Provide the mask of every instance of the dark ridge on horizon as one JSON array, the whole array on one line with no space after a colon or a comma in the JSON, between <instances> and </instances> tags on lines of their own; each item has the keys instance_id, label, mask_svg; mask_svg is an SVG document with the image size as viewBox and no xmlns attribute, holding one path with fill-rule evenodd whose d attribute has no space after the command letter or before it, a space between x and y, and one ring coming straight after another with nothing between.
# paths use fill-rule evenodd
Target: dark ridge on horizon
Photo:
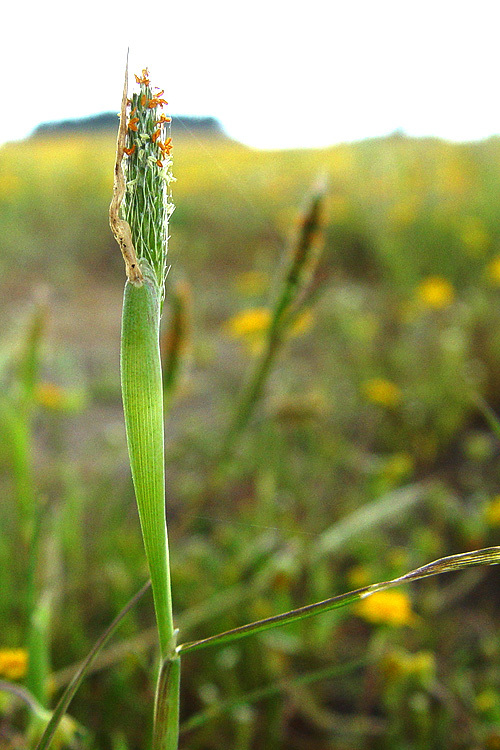
<instances>
[{"instance_id":1,"label":"dark ridge on horizon","mask_svg":"<svg viewBox=\"0 0 500 750\"><path fill-rule=\"evenodd\" d=\"M402 128L398 128L385 134L368 136L351 141L342 140L319 146L252 147L259 151L278 151L327 150L347 145L361 147L380 142L409 142L445 143L456 146L468 146L472 147L499 139L500 134L492 134L483 138L459 141L448 139L442 136L430 135L411 135ZM50 121L41 123L29 134L28 139L39 138L62 137L68 135L87 135L104 134L115 135L118 127L117 112L105 112L85 117ZM191 137L213 139L230 142L244 144L229 136L218 119L212 116L172 115L172 136L177 140L183 140Z\"/></svg>"},{"instance_id":2,"label":"dark ridge on horizon","mask_svg":"<svg viewBox=\"0 0 500 750\"><path fill-rule=\"evenodd\" d=\"M47 122L39 124L28 137L32 138L76 134L117 133L118 119L116 112L106 112L100 114L79 118ZM174 116L172 118L172 132L177 139L194 133L197 137L223 138L229 138L225 132L221 124L215 117L205 116Z\"/></svg>"}]
</instances>

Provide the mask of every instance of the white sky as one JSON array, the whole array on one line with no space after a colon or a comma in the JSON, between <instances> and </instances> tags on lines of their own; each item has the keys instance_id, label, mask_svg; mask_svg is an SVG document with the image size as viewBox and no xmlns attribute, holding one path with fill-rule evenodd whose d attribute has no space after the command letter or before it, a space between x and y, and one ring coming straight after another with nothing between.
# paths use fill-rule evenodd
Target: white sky
<instances>
[{"instance_id":1,"label":"white sky","mask_svg":"<svg viewBox=\"0 0 500 750\"><path fill-rule=\"evenodd\" d=\"M500 5L492 0L469 3L421 0L305 0L301 5L290 0L214 0L210 2L127 0L120 5L102 0L27 2L9 0L1 20L2 113L0 119L0 142L24 137L42 121L79 117L119 108L126 48L129 44L131 72L149 67L153 83L165 89L171 114L200 114L217 116L231 136L255 147L272 148L327 145L387 133L399 128L412 135L436 135L455 140L473 140L500 132L500 60L499 25Z\"/></svg>"}]
</instances>

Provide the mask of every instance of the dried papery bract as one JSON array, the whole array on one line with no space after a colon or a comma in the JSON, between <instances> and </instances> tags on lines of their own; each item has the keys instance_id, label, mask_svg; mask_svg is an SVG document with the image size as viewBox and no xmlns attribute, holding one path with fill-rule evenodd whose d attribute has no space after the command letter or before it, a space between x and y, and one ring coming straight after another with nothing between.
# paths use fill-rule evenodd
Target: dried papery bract
<instances>
[{"instance_id":1,"label":"dried papery bract","mask_svg":"<svg viewBox=\"0 0 500 750\"><path fill-rule=\"evenodd\" d=\"M127 115L128 61L125 72L125 78L120 113L120 121L117 139L115 164L114 169L114 178L113 195L109 211L109 218L112 231L120 247L125 264L127 277L130 282L140 285L143 279L134 247L129 223L124 219L120 217L120 211L126 188L125 178L122 163L125 152L126 133L127 127L126 119Z\"/></svg>"}]
</instances>

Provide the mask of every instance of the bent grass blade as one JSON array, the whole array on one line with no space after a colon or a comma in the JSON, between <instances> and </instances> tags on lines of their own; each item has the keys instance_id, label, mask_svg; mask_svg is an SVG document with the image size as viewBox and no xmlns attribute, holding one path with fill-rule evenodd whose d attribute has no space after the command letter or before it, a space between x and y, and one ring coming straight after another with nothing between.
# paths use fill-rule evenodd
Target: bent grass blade
<instances>
[{"instance_id":1,"label":"bent grass blade","mask_svg":"<svg viewBox=\"0 0 500 750\"><path fill-rule=\"evenodd\" d=\"M221 645L261 632L342 607L367 597L374 593L406 583L441 574L481 565L492 565L500 563L500 547L492 547L470 552L463 553L442 558L418 568L400 577L387 581L374 584L330 598L326 600L258 621L200 640L179 645L176 651L180 654L190 653L214 645Z\"/></svg>"},{"instance_id":2,"label":"bent grass blade","mask_svg":"<svg viewBox=\"0 0 500 750\"><path fill-rule=\"evenodd\" d=\"M97 641L85 659L62 695L42 736L35 750L46 750L49 748L57 729L86 674L90 667L102 648L113 634L123 619L142 597L150 587L151 583L149 580L121 611L106 630Z\"/></svg>"}]
</instances>

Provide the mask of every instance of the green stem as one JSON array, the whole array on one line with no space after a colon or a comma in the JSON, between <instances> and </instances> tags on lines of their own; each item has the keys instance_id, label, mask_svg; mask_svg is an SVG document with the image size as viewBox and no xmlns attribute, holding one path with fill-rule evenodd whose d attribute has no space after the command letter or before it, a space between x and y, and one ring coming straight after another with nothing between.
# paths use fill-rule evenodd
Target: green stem
<instances>
[{"instance_id":1,"label":"green stem","mask_svg":"<svg viewBox=\"0 0 500 750\"><path fill-rule=\"evenodd\" d=\"M154 272L144 260L142 266L145 281L139 287L127 281L124 293L121 346L121 376L124 411L130 462L145 549L150 571L162 659L168 659L172 655L174 633L165 505L163 398L159 340L159 328L161 309L161 295Z\"/></svg>"},{"instance_id":2,"label":"green stem","mask_svg":"<svg viewBox=\"0 0 500 750\"><path fill-rule=\"evenodd\" d=\"M179 735L179 709L180 687L180 658L177 656L164 661L161 667L158 682L155 704L154 726L152 750L177 750Z\"/></svg>"},{"instance_id":3,"label":"green stem","mask_svg":"<svg viewBox=\"0 0 500 750\"><path fill-rule=\"evenodd\" d=\"M244 430L252 414L253 409L259 400L280 343L279 337L273 332L268 335L265 345L265 349L254 370L237 406L233 420L224 439L221 455L224 459L227 455L235 438Z\"/></svg>"}]
</instances>

